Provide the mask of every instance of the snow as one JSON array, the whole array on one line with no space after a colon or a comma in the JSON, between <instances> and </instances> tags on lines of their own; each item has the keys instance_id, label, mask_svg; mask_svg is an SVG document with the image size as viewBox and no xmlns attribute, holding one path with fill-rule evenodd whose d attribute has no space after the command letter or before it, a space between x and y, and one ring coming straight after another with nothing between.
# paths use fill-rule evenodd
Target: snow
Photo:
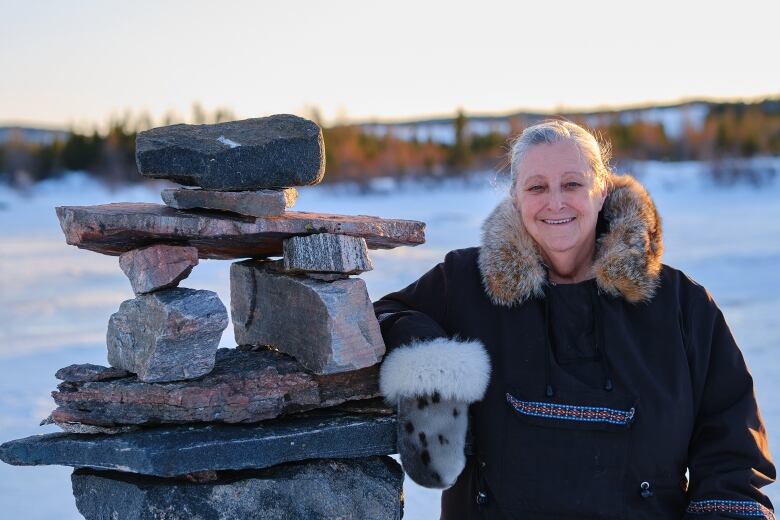
<instances>
[{"instance_id":1,"label":"snow","mask_svg":"<svg viewBox=\"0 0 780 520\"><path fill-rule=\"evenodd\" d=\"M57 383L53 375L57 369L73 363L106 364L105 333L109 317L123 300L134 296L115 259L65 245L53 208L58 205L80 205L124 201L159 202L159 191L165 184L110 189L83 175L73 174L63 179L43 183L22 194L0 186L0 442L29 435L59 431L55 426L37 426L54 406L49 394ZM742 184L721 186L711 182L702 163L638 163L631 166L654 197L664 222L665 262L683 270L710 290L723 310L754 377L756 394L769 434L769 448L780 446L780 400L772 399L780 390L780 356L773 351L780 346L780 328L775 325L780 312L780 218L780 180L770 172L780 172L780 157L753 161L767 173L760 188ZM423 246L371 252L376 270L363 274L372 300L406 285L442 259L447 250L479 244L479 225L504 194L503 180L490 173L470 179L432 183L381 179L368 193L352 185L303 187L295 210L374 215L426 221L427 242ZM55 519L79 519L70 487L70 467L15 467L0 463L0 510L3 518ZM228 261L205 260L197 267L182 286L213 290L229 305ZM406 520L438 519L440 492L421 488L405 480ZM763 489L780 504L780 492L775 484ZM231 325L222 338L222 346L234 346Z\"/></svg>"},{"instance_id":2,"label":"snow","mask_svg":"<svg viewBox=\"0 0 780 520\"><path fill-rule=\"evenodd\" d=\"M240 146L242 145L238 143L229 139L224 136L220 136L217 140L219 142L228 146L232 149Z\"/></svg>"}]
</instances>

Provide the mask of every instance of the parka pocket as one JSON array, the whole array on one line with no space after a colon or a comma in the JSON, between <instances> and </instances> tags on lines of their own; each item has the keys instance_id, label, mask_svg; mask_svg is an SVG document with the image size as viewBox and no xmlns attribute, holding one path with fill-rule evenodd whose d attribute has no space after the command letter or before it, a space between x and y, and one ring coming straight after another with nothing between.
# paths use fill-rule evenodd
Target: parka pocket
<instances>
[{"instance_id":1,"label":"parka pocket","mask_svg":"<svg viewBox=\"0 0 780 520\"><path fill-rule=\"evenodd\" d=\"M686 507L686 496L687 482L684 476L646 476L639 481L633 481L633 491L630 495L629 508L635 512L634 516L638 519L647 519L668 518L676 516L679 518L680 514Z\"/></svg>"},{"instance_id":2,"label":"parka pocket","mask_svg":"<svg viewBox=\"0 0 780 520\"><path fill-rule=\"evenodd\" d=\"M532 512L569 518L622 518L625 507L624 479L628 463L630 428L636 416L638 397L614 389L609 392L578 388L556 387L556 396L543 400L526 398L519 388L508 387L505 394L507 411L503 467L501 471L502 498L509 514L516 514Z\"/></svg>"}]
</instances>

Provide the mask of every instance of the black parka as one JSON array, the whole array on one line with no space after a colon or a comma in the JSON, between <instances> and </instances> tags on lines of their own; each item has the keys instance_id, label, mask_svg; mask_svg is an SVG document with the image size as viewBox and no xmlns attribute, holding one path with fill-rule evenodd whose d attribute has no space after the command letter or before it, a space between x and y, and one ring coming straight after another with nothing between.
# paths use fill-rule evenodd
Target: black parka
<instances>
[{"instance_id":1,"label":"black parka","mask_svg":"<svg viewBox=\"0 0 780 520\"><path fill-rule=\"evenodd\" d=\"M455 485L442 493L442 519L583 519L773 518L771 502L758 489L774 480L776 472L768 451L765 429L755 400L752 378L720 310L705 289L678 270L660 263L660 224L649 196L630 177L616 183L601 214L595 279L585 283L592 288L599 384L588 384L565 369L550 347L550 323L546 295L546 270L508 201L503 202L485 223L482 246L452 251L440 263L411 285L374 303L386 345L390 350L416 339L444 337L480 340L489 354L492 371L484 399L470 406L470 431L473 451Z\"/></svg>"}]
</instances>

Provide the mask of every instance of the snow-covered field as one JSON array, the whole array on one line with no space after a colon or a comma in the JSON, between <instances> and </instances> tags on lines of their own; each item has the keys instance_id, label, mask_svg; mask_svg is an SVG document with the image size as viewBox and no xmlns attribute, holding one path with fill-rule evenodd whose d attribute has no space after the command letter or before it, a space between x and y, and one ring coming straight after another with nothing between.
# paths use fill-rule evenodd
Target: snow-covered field
<instances>
[{"instance_id":1,"label":"snow-covered field","mask_svg":"<svg viewBox=\"0 0 780 520\"><path fill-rule=\"evenodd\" d=\"M54 213L54 206L95 204L120 201L158 201L160 186L125 187L113 191L75 173L65 179L41 184L24 194L0 187L0 441L58 430L37 425L54 407L49 394L57 382L52 374L59 368L72 363L106 363L104 341L108 317L133 294L115 259L67 246ZM780 273L780 180L776 179L757 188L748 185L716 186L702 172L704 166L698 163L639 163L633 169L652 193L664 220L666 253L665 262L682 269L709 289L723 309L754 376L757 395L770 437L770 448L780 447L780 400L772 399L780 387L780 354L773 350L780 347ZM447 250L478 244L480 223L503 195L502 183L490 174L472 180L435 184L385 182L368 194L346 187L318 187L303 189L295 209L423 220L427 223L427 244L418 247L373 252L375 270L364 275L372 299L406 285L443 258ZM0 463L0 517L12 519L79 519L69 482L70 467L13 467ZM182 286L215 290L225 303L229 302L228 261L203 261ZM423 520L438 518L439 493L417 487L406 480L406 519ZM762 162L780 175L780 157ZM222 337L222 346L234 346L231 326ZM765 489L775 502L780 502L780 492L775 484Z\"/></svg>"}]
</instances>

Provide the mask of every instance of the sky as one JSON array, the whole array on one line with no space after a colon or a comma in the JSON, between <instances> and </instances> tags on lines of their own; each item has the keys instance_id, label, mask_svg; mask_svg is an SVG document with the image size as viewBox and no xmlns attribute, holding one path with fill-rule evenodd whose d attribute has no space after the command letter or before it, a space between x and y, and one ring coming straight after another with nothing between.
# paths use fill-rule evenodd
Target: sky
<instances>
[{"instance_id":1,"label":"sky","mask_svg":"<svg viewBox=\"0 0 780 520\"><path fill-rule=\"evenodd\" d=\"M400 120L453 114L459 108L471 114L497 114L520 110L555 111L625 106L690 99L751 99L780 94L779 31L780 4L777 0L628 2L622 1L417 1L221 1L139 0L131 2L81 0L77 2L0 0L0 123L80 129L107 123L110 117L147 112L157 122L169 114L187 119L195 101L209 111L226 106L240 119L287 112L308 116L316 106L325 122Z\"/></svg>"}]
</instances>

